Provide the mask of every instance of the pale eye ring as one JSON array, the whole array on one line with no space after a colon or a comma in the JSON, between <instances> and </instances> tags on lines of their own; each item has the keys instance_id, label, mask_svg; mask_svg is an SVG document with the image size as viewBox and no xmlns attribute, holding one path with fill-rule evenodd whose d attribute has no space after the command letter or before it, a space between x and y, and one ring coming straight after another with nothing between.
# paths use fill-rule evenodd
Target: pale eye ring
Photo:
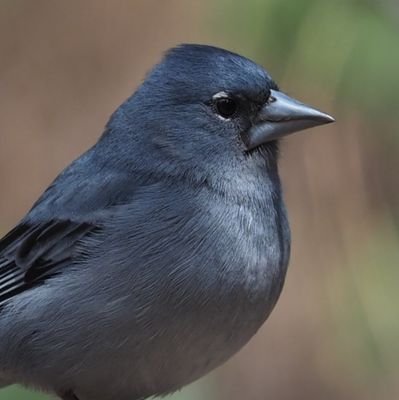
<instances>
[{"instance_id":1,"label":"pale eye ring","mask_svg":"<svg viewBox=\"0 0 399 400\"><path fill-rule=\"evenodd\" d=\"M219 115L223 118L225 119L229 119L231 118L236 114L238 106L236 101L232 98L228 94L224 92L220 92L213 96L213 100L215 105L215 109L218 114Z\"/></svg>"}]
</instances>

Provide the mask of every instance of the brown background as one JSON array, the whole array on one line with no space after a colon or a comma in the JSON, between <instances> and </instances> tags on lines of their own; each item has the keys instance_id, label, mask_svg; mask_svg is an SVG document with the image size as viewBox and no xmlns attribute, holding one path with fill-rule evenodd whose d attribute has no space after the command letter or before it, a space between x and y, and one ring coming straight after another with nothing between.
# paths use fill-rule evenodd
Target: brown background
<instances>
[{"instance_id":1,"label":"brown background","mask_svg":"<svg viewBox=\"0 0 399 400\"><path fill-rule=\"evenodd\" d=\"M368 113L355 98L351 104L341 102L338 83L327 88L323 82L305 74L312 69L299 61L308 47L301 47L301 40L308 35L315 43L315 54L326 45L336 52L335 59L343 56L348 38L337 44L336 20L318 27L320 31L333 30L331 42L317 43L318 30L311 18L336 6L323 2L325 8L309 1L302 1L310 10L302 17L294 10L289 13L287 1L277 14L276 29L284 24L289 14L305 21L295 35L295 46L268 58L272 33L265 39L260 29L266 29L258 17L262 12L275 13L278 6L275 1L251 2L254 14L238 24L233 22L241 17L239 2L152 1L81 1L9 0L0 2L0 230L5 234L25 213L58 172L96 140L111 113L134 89L166 48L182 42L210 43L232 49L255 58L266 65L288 92L335 115L337 124L293 137L283 145L281 167L293 234L292 262L285 289L277 308L268 322L246 348L208 379L181 394L182 399L204 398L213 399L393 399L399 396L399 378L397 266L398 235L394 217L397 203L397 141L388 146L381 144L381 130L396 135L393 122L386 118L379 124L371 124ZM31 394L15 391L0 392L0 399L32 399ZM322 77L331 62L317 62ZM337 72L326 76L325 81L336 78ZM384 16L382 24L389 24L389 18ZM256 36L257 42L248 39L250 34Z\"/></svg>"}]
</instances>

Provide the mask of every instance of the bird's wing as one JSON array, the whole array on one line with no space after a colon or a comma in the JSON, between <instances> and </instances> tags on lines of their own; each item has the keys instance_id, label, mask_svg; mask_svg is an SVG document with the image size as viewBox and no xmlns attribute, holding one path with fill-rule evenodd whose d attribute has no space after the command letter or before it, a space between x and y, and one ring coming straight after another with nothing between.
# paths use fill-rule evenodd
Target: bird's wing
<instances>
[{"instance_id":1,"label":"bird's wing","mask_svg":"<svg viewBox=\"0 0 399 400\"><path fill-rule=\"evenodd\" d=\"M70 264L77 243L89 232L96 228L93 224L85 223L79 223L66 220L51 220L46 222L34 224L22 223L18 225L0 241L0 305L17 294L41 282L47 277L56 273L64 266Z\"/></svg>"},{"instance_id":2,"label":"bird's wing","mask_svg":"<svg viewBox=\"0 0 399 400\"><path fill-rule=\"evenodd\" d=\"M129 174L101 166L96 165L91 158L92 153L89 152L78 159L63 171L42 195L22 221L0 241L0 305L15 295L41 283L50 276L60 272L72 264L80 243L86 235L94 231L102 231L102 221L111 210L119 205L130 203L134 197L137 189L141 183L140 178L135 174Z\"/></svg>"}]
</instances>

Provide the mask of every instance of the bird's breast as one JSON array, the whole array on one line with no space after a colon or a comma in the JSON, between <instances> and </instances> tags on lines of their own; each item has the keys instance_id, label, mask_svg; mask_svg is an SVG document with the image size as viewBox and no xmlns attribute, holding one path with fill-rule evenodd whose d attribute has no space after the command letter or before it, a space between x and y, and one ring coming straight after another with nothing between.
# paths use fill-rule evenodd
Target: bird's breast
<instances>
[{"instance_id":1,"label":"bird's breast","mask_svg":"<svg viewBox=\"0 0 399 400\"><path fill-rule=\"evenodd\" d=\"M168 297L174 305L175 312L160 342L163 349L166 342L174 355L168 359L173 359L173 364L182 366L180 372L186 380L193 380L225 361L241 348L257 331L273 309L283 286L289 254L289 231L283 203L268 203L265 208L259 207L253 208L246 204L209 204L200 221L196 221L195 225L202 227L196 230L197 237L187 235L185 245L191 252L190 263L174 270L176 285Z\"/></svg>"},{"instance_id":2,"label":"bird's breast","mask_svg":"<svg viewBox=\"0 0 399 400\"><path fill-rule=\"evenodd\" d=\"M256 206L252 203L234 204L225 208L219 229L215 230L213 239L215 260L214 272L216 288L219 292L219 297L231 311L231 315L240 315L241 324L247 319L249 323L254 322L262 323L266 318L275 304L282 288L288 263L290 243L289 229L283 202L279 201L266 201Z\"/></svg>"}]
</instances>

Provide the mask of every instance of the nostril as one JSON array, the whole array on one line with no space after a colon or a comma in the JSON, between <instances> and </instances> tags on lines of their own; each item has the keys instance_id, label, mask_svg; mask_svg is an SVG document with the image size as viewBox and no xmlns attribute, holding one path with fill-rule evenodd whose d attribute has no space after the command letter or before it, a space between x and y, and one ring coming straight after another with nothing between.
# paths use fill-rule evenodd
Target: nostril
<instances>
[{"instance_id":1,"label":"nostril","mask_svg":"<svg viewBox=\"0 0 399 400\"><path fill-rule=\"evenodd\" d=\"M277 100L276 97L272 96L270 96L267 102L267 103L271 104L269 103L273 103Z\"/></svg>"}]
</instances>

